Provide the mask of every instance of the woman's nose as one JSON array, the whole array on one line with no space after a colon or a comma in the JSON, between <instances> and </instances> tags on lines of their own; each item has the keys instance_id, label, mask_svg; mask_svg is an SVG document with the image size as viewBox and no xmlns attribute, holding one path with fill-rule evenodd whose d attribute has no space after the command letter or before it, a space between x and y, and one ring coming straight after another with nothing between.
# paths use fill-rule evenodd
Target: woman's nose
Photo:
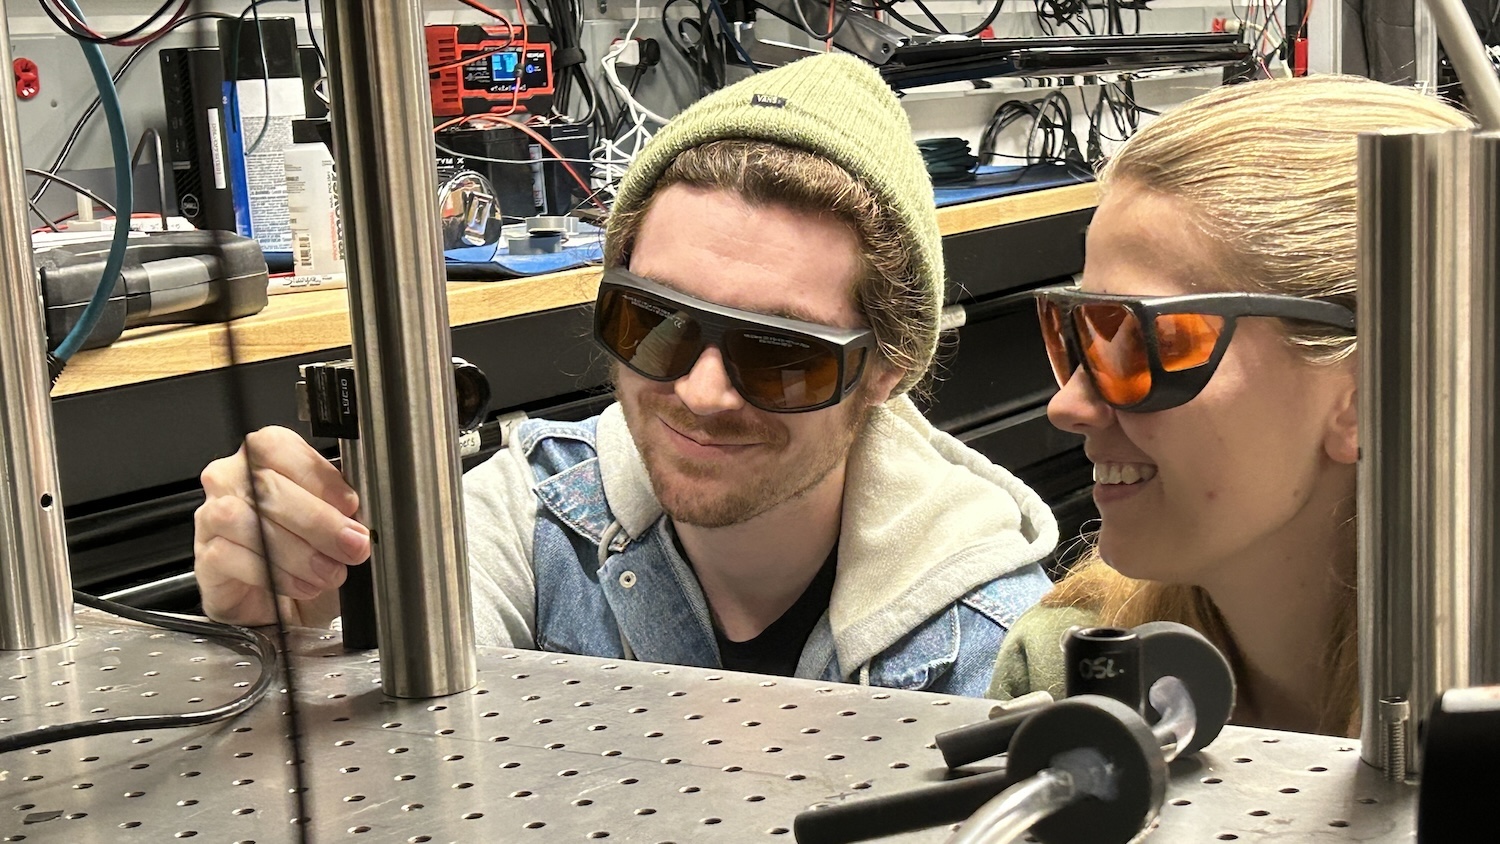
<instances>
[{"instance_id":1,"label":"woman's nose","mask_svg":"<svg viewBox=\"0 0 1500 844\"><path fill-rule=\"evenodd\" d=\"M1109 427L1115 420L1115 410L1101 398L1083 367L1079 366L1048 402L1048 416L1053 425L1061 430L1082 434Z\"/></svg>"}]
</instances>

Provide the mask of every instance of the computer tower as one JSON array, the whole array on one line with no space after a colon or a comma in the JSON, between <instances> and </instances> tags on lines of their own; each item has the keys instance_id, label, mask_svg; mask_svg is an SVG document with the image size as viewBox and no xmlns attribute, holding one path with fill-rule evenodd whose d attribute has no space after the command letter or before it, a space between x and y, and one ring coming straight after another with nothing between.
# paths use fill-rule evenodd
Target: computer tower
<instances>
[{"instance_id":1,"label":"computer tower","mask_svg":"<svg viewBox=\"0 0 1500 844\"><path fill-rule=\"evenodd\" d=\"M167 148L178 205L178 213L200 229L235 230L233 199L228 176L223 118L223 62L218 48L171 48L160 51L160 64L167 124L166 129Z\"/></svg>"}]
</instances>

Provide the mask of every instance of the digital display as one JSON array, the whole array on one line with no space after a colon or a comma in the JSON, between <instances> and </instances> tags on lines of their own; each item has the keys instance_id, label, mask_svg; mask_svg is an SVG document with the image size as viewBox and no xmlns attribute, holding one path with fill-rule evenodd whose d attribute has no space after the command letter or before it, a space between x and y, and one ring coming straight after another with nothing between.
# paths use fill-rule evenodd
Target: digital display
<instances>
[{"instance_id":1,"label":"digital display","mask_svg":"<svg viewBox=\"0 0 1500 844\"><path fill-rule=\"evenodd\" d=\"M492 55L490 59L491 71L491 78L495 81L514 81L517 76L517 72L520 61L520 52L507 50Z\"/></svg>"}]
</instances>

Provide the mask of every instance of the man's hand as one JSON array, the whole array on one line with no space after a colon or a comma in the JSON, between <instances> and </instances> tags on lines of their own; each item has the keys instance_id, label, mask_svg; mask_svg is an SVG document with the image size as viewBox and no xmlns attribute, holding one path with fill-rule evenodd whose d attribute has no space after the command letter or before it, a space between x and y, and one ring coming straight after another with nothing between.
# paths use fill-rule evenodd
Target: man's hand
<instances>
[{"instance_id":1,"label":"man's hand","mask_svg":"<svg viewBox=\"0 0 1500 844\"><path fill-rule=\"evenodd\" d=\"M364 562L371 552L368 530L352 518L358 507L357 495L344 481L338 470L292 430L269 426L247 436L239 452L208 464L200 478L208 499L195 513L195 570L206 615L219 621L251 626L275 623L277 599L285 622L303 626L326 627L338 613L337 587L345 581L347 566Z\"/></svg>"}]
</instances>

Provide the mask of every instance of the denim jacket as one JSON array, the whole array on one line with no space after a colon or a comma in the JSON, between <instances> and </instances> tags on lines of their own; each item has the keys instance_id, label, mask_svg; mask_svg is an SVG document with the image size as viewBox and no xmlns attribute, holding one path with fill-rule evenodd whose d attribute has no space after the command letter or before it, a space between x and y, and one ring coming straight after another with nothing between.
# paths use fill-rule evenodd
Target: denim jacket
<instances>
[{"instance_id":1,"label":"denim jacket","mask_svg":"<svg viewBox=\"0 0 1500 844\"><path fill-rule=\"evenodd\" d=\"M803 648L796 674L800 677L978 696L986 691L1005 632L1051 585L1037 563L1056 544L1057 526L1045 504L1017 479L929 424L904 397L875 410L850 451L835 583L830 605ZM477 626L480 642L664 663L720 667L710 611L690 564L681 556L617 405L596 418L577 423L526 421L510 432L505 450L465 476L465 496Z\"/></svg>"}]
</instances>

